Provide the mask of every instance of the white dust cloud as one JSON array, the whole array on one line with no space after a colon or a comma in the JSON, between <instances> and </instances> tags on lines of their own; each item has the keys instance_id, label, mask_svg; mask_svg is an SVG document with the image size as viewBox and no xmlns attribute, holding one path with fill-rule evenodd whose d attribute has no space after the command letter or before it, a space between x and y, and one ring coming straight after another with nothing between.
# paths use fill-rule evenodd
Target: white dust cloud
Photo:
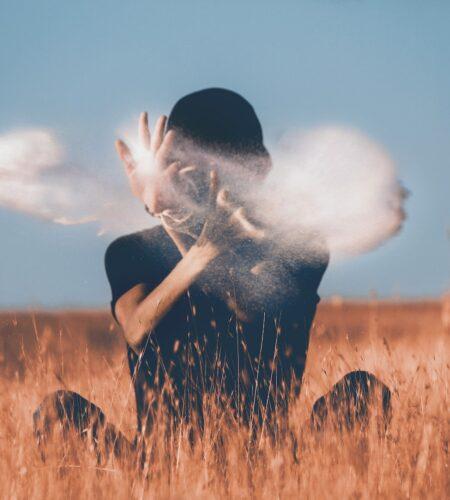
<instances>
[{"instance_id":1,"label":"white dust cloud","mask_svg":"<svg viewBox=\"0 0 450 500\"><path fill-rule=\"evenodd\" d=\"M184 148L181 155L190 161L196 156L203 164L213 163L229 175L222 176L222 186L227 188L241 200L248 200L253 207L254 220L262 222L280 249L298 253L304 251L306 238L308 251L320 250L325 245L333 256L347 256L367 251L383 243L400 230L404 217L403 205L405 193L398 181L394 163L386 151L360 131L336 126L330 126L304 132L292 131L272 150L273 167L263 184L245 178L245 160L239 161L222 158L209 152L190 151ZM0 206L50 220L62 224L76 224L96 221L101 232L108 231L118 234L148 227L156 223L130 195L125 175L120 173L120 164L115 165L116 172L111 172L111 179L118 178L121 182L114 184L111 180L96 177L91 169L71 167L64 157L64 150L52 131L40 129L26 129L0 135ZM143 175L147 175L152 162L136 141L128 140Z\"/></svg>"},{"instance_id":2,"label":"white dust cloud","mask_svg":"<svg viewBox=\"0 0 450 500\"><path fill-rule=\"evenodd\" d=\"M53 131L39 128L19 129L0 136L0 206L64 225L81 224L91 222L98 222L99 232L108 231L130 231L141 227L148 218L142 209L134 204L125 185L117 186L107 179L99 179L92 170L73 166L66 160L64 150Z\"/></svg>"},{"instance_id":3,"label":"white dust cloud","mask_svg":"<svg viewBox=\"0 0 450 500\"><path fill-rule=\"evenodd\" d=\"M386 151L379 145L358 130L335 126L328 126L305 132L290 132L274 150L273 160L274 166L258 196L259 209L267 223L276 228L281 239L287 244L294 247L300 244L305 231L315 233L322 238L333 257L362 253L380 245L400 230L405 215L403 205L406 193L398 180L394 163Z\"/></svg>"}]
</instances>

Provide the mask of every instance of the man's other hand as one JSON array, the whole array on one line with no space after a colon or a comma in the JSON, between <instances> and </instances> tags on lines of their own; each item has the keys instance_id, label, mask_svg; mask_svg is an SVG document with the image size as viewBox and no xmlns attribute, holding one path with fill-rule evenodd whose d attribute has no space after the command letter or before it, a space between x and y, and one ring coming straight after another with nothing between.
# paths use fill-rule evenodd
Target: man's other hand
<instances>
[{"instance_id":1,"label":"man's other hand","mask_svg":"<svg viewBox=\"0 0 450 500\"><path fill-rule=\"evenodd\" d=\"M210 176L209 207L208 214L201 233L196 243L197 246L213 245L221 253L232 250L239 242L251 240L259 242L263 240L266 236L265 231L250 221L243 206L240 205L233 200L228 190L224 189L219 189L217 173L212 169Z\"/></svg>"}]
</instances>

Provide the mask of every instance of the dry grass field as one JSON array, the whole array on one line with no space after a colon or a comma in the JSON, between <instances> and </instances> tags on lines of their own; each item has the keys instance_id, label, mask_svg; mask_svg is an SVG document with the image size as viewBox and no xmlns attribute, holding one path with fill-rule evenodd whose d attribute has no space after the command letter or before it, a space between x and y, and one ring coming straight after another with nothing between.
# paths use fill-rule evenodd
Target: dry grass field
<instances>
[{"instance_id":1,"label":"dry grass field","mask_svg":"<svg viewBox=\"0 0 450 500\"><path fill-rule=\"evenodd\" d=\"M313 328L307 368L300 399L291 405L287 426L271 441L263 431L259 432L254 445L250 448L248 430L225 423L210 413L202 438L191 445L183 429L168 442L157 431L152 434L154 457L142 475L134 466L124 466L111 459L100 467L82 445L68 454L41 463L32 433L32 412L47 393L59 388L73 389L99 405L113 422L131 439L135 430L135 409L123 342L108 313L103 311L27 312L0 312L0 498L385 498L450 498L449 443L449 391L450 305L448 300L426 302L346 302L335 300L321 304ZM329 429L319 436L312 433L306 423L314 400L323 394L344 374L354 369L366 369L375 374L393 390L393 416L386 433L379 433L375 425L342 434Z\"/></svg>"}]
</instances>

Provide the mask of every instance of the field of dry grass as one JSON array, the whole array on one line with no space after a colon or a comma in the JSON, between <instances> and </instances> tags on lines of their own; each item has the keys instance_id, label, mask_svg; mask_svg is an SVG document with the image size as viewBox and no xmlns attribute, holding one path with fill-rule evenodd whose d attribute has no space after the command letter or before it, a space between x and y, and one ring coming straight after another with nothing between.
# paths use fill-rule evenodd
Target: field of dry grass
<instances>
[{"instance_id":1,"label":"field of dry grass","mask_svg":"<svg viewBox=\"0 0 450 500\"><path fill-rule=\"evenodd\" d=\"M276 434L274 443L263 432L257 436L256 445L250 451L248 431L235 425L225 424L210 413L202 438L192 446L183 430L168 442L157 432L152 434L154 457L143 476L135 467L122 467L112 457L107 464L98 467L88 450L82 449L44 464L40 461L32 432L32 412L47 393L59 388L75 390L98 405L130 439L135 431L135 409L123 342L108 313L92 311L70 311L54 313L0 312L0 452L0 498L201 498L222 497L245 498L443 498L450 496L449 450L449 395L450 305L444 301L408 303L400 302L347 303L336 300L321 305L312 330L312 339L302 392L298 401L291 405L287 427ZM342 375L354 369L367 369L393 389L393 416L387 432L380 434L374 426L342 434L329 430L317 437L305 424L315 399L326 392Z\"/></svg>"}]
</instances>

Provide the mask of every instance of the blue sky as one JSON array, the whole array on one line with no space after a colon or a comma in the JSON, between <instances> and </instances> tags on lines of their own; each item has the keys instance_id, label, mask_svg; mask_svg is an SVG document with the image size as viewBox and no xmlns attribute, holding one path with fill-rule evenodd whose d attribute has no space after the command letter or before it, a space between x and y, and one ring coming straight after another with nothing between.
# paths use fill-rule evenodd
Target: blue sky
<instances>
[{"instance_id":1,"label":"blue sky","mask_svg":"<svg viewBox=\"0 0 450 500\"><path fill-rule=\"evenodd\" d=\"M178 98L191 91L210 86L228 87L241 93L250 100L259 115L269 144L290 127L310 127L331 122L360 128L387 148L398 166L400 177L412 194L407 203L408 219L401 234L373 252L330 267L321 287L321 295L367 296L372 289L384 296L436 296L450 287L450 3L445 1L379 1L326 0L272 2L144 1L23 2L18 0L0 5L0 56L2 71L0 82L0 134L21 126L45 126L56 130L76 161L88 163L105 177L120 169L112 145L118 125L142 109L167 113ZM97 237L95 226L63 227L0 209L1 244L0 249L0 307L45 306L102 306L109 301L109 291L103 268L103 253L112 236Z\"/></svg>"}]
</instances>

